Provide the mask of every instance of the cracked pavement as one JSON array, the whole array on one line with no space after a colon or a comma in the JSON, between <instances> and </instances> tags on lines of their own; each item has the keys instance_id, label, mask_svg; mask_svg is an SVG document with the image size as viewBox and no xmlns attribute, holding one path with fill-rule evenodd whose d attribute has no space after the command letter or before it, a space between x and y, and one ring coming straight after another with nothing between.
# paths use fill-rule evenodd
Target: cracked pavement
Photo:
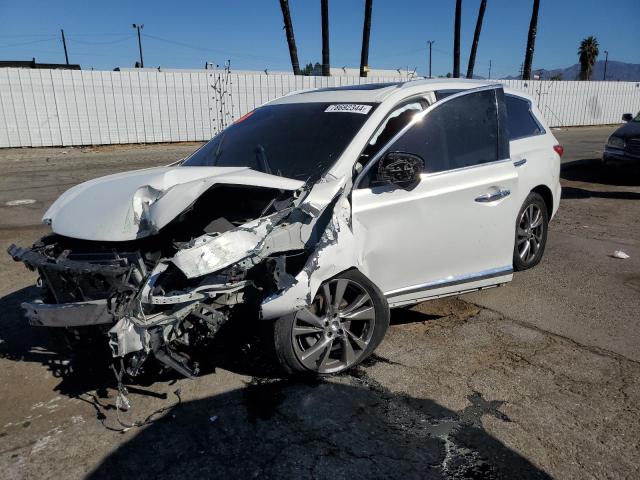
<instances>
[{"instance_id":1,"label":"cracked pavement","mask_svg":"<svg viewBox=\"0 0 640 480\"><path fill-rule=\"evenodd\" d=\"M33 295L34 274L2 255L0 286L0 478L108 478L130 476L141 478L328 478L638 478L640 474L640 224L640 168L602 170L595 160L612 127L597 127L554 132L566 148L562 177L564 196L557 218L551 223L546 257L536 269L515 275L514 282L504 287L393 311L389 333L373 357L350 373L316 380L278 378L252 337L231 329L220 341L219 351L212 353L213 369L194 382L167 375L130 387L131 410L120 417L123 422L140 420L163 408L154 423L122 432L114 409L116 394L110 372L75 358L45 331L26 326L18 311L19 302ZM72 184L114 171L166 163L194 149L196 144L53 149L13 149L0 151L0 164L6 174L0 179L0 243L31 243L46 230L38 223L42 213L55 197ZM5 201L34 198L33 204L8 208ZM632 257L621 261L610 256L614 250L623 250ZM176 405L176 389L182 401Z\"/></svg>"}]
</instances>

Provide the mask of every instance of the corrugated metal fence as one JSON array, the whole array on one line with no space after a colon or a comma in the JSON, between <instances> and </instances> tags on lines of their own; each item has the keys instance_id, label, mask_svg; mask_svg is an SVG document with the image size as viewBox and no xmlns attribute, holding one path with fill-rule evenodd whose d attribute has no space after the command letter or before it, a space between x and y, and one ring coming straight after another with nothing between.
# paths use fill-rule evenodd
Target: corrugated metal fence
<instances>
[{"instance_id":1,"label":"corrugated metal fence","mask_svg":"<svg viewBox=\"0 0 640 480\"><path fill-rule=\"evenodd\" d=\"M290 75L249 75L223 71L171 72L128 71L123 72L22 69L6 68L0 70L0 147L83 145L193 141L206 140L235 119L263 103L295 90L363 83L401 81L401 78L317 77L297 77ZM512 81L501 83L530 93L551 126L567 126L618 123L622 113L640 111L640 83L629 82Z\"/></svg>"}]
</instances>

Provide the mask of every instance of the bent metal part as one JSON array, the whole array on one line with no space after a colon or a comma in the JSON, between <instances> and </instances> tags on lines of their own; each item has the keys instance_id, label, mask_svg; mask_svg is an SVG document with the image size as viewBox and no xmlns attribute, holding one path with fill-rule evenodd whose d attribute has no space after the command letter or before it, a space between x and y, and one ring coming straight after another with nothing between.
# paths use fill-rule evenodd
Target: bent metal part
<instances>
[{"instance_id":1,"label":"bent metal part","mask_svg":"<svg viewBox=\"0 0 640 480\"><path fill-rule=\"evenodd\" d=\"M72 189L50 208L43 218L55 231L28 249L10 245L8 254L40 273L39 285L45 290L44 299L22 304L30 325L52 327L101 326L106 330L113 356L130 358L128 373L133 374L151 351L163 363L189 377L197 373L188 364L187 357L171 346L186 346L213 335L233 314L234 305L252 303L257 317L270 318L282 314L284 309L278 299L287 291L305 291L286 310L303 307L309 299L312 272L322 268L322 250L337 242L337 235L349 226L344 221L349 215L349 202L341 202L342 216L324 210L335 199L312 197L301 182L247 170L247 178L240 179L236 168L216 167L202 168L200 179L179 183L181 172L192 175L191 168L161 168L132 173L135 177L153 182L123 192L111 190L109 215L128 219L120 228L101 221L97 233L81 223L76 227L86 239L73 238L56 232L70 233L72 218L80 212L67 212L81 207L90 197L84 198L85 184L81 185L73 202L68 199L76 192ZM233 195L254 196L262 200L256 213L262 213L265 203L280 200L270 213L236 227L226 218L220 217L209 224L207 233L186 241L167 245L164 236L155 234L163 229L177 231L176 225L197 222L198 199L204 192L210 198ZM168 197L179 198L185 203L178 219L170 219L158 206ZM333 179L330 190L338 197L342 191L342 185ZM286 258L302 256L307 260L294 265ZM166 204L175 212L181 207L174 201ZM165 189L157 188L158 183L172 185ZM98 234L109 240L97 242ZM72 203L69 209L62 208L65 203Z\"/></svg>"}]
</instances>

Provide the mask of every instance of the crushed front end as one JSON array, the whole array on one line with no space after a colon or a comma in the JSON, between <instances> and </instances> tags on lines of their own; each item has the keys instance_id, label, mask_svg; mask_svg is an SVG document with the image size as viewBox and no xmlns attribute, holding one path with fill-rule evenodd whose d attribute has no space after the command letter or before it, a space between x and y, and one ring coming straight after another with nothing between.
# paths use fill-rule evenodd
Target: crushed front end
<instances>
[{"instance_id":1,"label":"crushed front end","mask_svg":"<svg viewBox=\"0 0 640 480\"><path fill-rule=\"evenodd\" d=\"M227 217L219 216L210 222L211 210L202 208L211 198L200 198L185 212L156 234L129 241L98 241L77 239L53 233L36 242L31 248L9 247L8 254L39 274L37 284L42 290L41 298L22 305L30 325L67 329L78 333L83 329L98 329L106 338L114 358L123 359L119 363L129 376L135 376L150 357L190 378L198 374L198 364L190 357L190 351L207 347L225 323L237 316L242 321L260 318L263 301L280 296L295 284L312 258L332 217L331 209L315 208L299 204L308 191L286 192L279 190L249 187L240 190L251 205L249 210L236 208L236 214L227 206ZM228 187L220 186L209 191L209 197L229 193ZM289 309L294 310L307 301L305 297L290 303Z\"/></svg>"}]
</instances>

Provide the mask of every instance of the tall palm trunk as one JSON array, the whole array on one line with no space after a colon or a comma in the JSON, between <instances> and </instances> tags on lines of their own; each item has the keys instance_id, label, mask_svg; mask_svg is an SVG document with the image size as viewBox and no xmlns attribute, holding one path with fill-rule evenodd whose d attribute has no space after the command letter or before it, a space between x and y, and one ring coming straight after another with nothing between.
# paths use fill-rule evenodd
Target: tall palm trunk
<instances>
[{"instance_id":1,"label":"tall palm trunk","mask_svg":"<svg viewBox=\"0 0 640 480\"><path fill-rule=\"evenodd\" d=\"M455 15L454 43L453 75L454 78L460 78L460 40L461 20L461 16L462 0L456 0Z\"/></svg>"},{"instance_id":2,"label":"tall palm trunk","mask_svg":"<svg viewBox=\"0 0 640 480\"><path fill-rule=\"evenodd\" d=\"M328 0L321 0L321 10L322 32L322 76L330 76L330 66L329 43L329 30L328 7Z\"/></svg>"},{"instance_id":3,"label":"tall palm trunk","mask_svg":"<svg viewBox=\"0 0 640 480\"><path fill-rule=\"evenodd\" d=\"M301 75L298 58L297 51L293 29L290 13L288 2L288 0L280 0L280 4L282 12L284 24L291 62L294 75Z\"/></svg>"},{"instance_id":4,"label":"tall palm trunk","mask_svg":"<svg viewBox=\"0 0 640 480\"><path fill-rule=\"evenodd\" d=\"M366 67L368 67L368 63L369 47L371 24L372 6L373 0L366 0L365 7L365 12L363 28L362 45L360 67L360 77L366 77L367 75Z\"/></svg>"},{"instance_id":5,"label":"tall palm trunk","mask_svg":"<svg viewBox=\"0 0 640 480\"><path fill-rule=\"evenodd\" d=\"M473 78L473 73L474 69L477 50L479 39L482 27L483 19L486 7L487 0L482 0L479 8L476 26L475 28L473 40L468 66L466 78Z\"/></svg>"},{"instance_id":6,"label":"tall palm trunk","mask_svg":"<svg viewBox=\"0 0 640 480\"><path fill-rule=\"evenodd\" d=\"M534 0L532 14L528 33L528 37L525 58L522 77L523 80L529 80L531 77L532 64L535 45L535 41L537 32L537 23L540 0Z\"/></svg>"}]
</instances>

